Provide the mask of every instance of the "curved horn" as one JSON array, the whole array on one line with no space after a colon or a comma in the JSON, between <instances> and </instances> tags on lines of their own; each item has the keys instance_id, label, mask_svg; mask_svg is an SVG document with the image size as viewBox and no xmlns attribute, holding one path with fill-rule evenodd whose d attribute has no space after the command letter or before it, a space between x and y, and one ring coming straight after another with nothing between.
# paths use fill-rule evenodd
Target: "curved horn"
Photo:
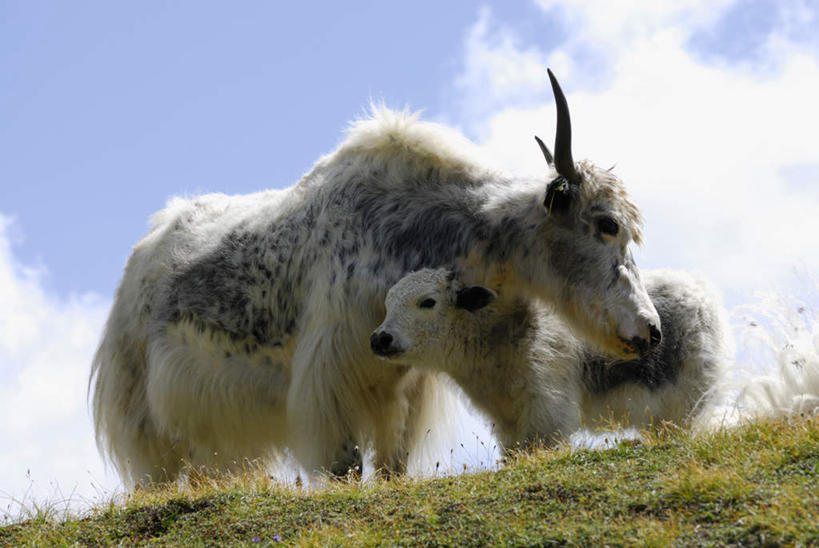
<instances>
[{"instance_id":1,"label":"curved horn","mask_svg":"<svg viewBox=\"0 0 819 548\"><path fill-rule=\"evenodd\" d=\"M571 124L568 106L566 99L555 77L550 69L547 70L555 98L557 113L557 125L555 143L555 167L557 172L571 182L579 182L576 172L571 150Z\"/></svg>"},{"instance_id":2,"label":"curved horn","mask_svg":"<svg viewBox=\"0 0 819 548\"><path fill-rule=\"evenodd\" d=\"M536 136L534 137L542 152L545 158L548 165L551 166L553 163L553 157L550 151L539 137Z\"/></svg>"}]
</instances>

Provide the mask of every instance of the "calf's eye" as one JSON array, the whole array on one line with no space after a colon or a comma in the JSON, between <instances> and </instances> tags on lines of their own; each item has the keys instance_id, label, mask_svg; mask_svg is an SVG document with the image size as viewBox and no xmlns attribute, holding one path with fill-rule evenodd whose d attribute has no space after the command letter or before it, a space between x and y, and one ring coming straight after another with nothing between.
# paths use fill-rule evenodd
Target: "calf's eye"
<instances>
[{"instance_id":1,"label":"calf's eye","mask_svg":"<svg viewBox=\"0 0 819 548\"><path fill-rule=\"evenodd\" d=\"M619 228L618 224L615 220L609 217L601 217L597 222L597 226L600 233L609 235L614 236L618 234Z\"/></svg>"},{"instance_id":2,"label":"calf's eye","mask_svg":"<svg viewBox=\"0 0 819 548\"><path fill-rule=\"evenodd\" d=\"M420 302L418 306L421 308L432 308L435 306L436 302L434 299L430 298L426 298Z\"/></svg>"}]
</instances>

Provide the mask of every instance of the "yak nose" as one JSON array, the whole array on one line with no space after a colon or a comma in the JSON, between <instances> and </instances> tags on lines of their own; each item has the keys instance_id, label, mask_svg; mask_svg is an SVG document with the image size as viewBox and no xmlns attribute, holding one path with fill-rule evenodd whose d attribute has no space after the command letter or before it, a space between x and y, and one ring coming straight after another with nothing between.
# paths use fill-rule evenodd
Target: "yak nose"
<instances>
[{"instance_id":1,"label":"yak nose","mask_svg":"<svg viewBox=\"0 0 819 548\"><path fill-rule=\"evenodd\" d=\"M388 355L393 341L393 337L390 333L382 331L383 332L375 332L371 334L370 341L371 349L375 354L382 355Z\"/></svg>"},{"instance_id":2,"label":"yak nose","mask_svg":"<svg viewBox=\"0 0 819 548\"><path fill-rule=\"evenodd\" d=\"M631 344L641 357L658 346L662 339L662 334L659 328L652 324L649 324L649 341L642 337L636 336L631 339Z\"/></svg>"},{"instance_id":3,"label":"yak nose","mask_svg":"<svg viewBox=\"0 0 819 548\"><path fill-rule=\"evenodd\" d=\"M650 347L655 348L659 345L662 340L662 334L659 328L652 324L649 326L650 332Z\"/></svg>"}]
</instances>

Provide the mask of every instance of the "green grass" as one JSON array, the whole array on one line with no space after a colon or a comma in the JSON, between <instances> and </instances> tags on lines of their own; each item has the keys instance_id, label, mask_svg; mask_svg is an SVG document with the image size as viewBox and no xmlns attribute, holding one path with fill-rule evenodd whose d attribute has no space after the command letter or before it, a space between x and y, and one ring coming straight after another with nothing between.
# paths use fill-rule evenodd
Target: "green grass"
<instances>
[{"instance_id":1,"label":"green grass","mask_svg":"<svg viewBox=\"0 0 819 548\"><path fill-rule=\"evenodd\" d=\"M694 436L670 429L640 441L628 441L603 451L538 450L521 454L499 471L430 479L374 480L363 485L338 482L311 493L282 487L260 477L224 479L199 478L186 488L166 486L134 493L122 504L96 508L88 516L57 519L43 511L24 522L0 528L0 545L93 544L250 545L284 543L302 545L492 545L503 544L526 545L576 544L581 545L819 545L819 417L757 422L730 431Z\"/></svg>"}]
</instances>

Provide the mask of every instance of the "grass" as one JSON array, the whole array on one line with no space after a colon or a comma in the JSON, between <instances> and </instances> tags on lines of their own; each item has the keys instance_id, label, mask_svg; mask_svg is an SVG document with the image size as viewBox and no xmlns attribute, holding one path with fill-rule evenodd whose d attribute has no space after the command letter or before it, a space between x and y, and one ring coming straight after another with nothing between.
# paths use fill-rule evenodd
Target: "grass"
<instances>
[{"instance_id":1,"label":"grass","mask_svg":"<svg viewBox=\"0 0 819 548\"><path fill-rule=\"evenodd\" d=\"M312 492L279 486L264 477L196 478L185 488L168 485L135 492L121 504L110 503L83 516L57 518L44 512L0 529L0 545L40 545L61 544L266 545L282 543L298 545L549 545L553 544L666 546L673 545L819 545L819 418L796 418L787 420L752 422L734 430L694 436L672 428L648 435L641 441L624 441L609 450L541 449L519 454L502 470L428 479L376 480L362 484L336 482Z\"/></svg>"}]
</instances>

